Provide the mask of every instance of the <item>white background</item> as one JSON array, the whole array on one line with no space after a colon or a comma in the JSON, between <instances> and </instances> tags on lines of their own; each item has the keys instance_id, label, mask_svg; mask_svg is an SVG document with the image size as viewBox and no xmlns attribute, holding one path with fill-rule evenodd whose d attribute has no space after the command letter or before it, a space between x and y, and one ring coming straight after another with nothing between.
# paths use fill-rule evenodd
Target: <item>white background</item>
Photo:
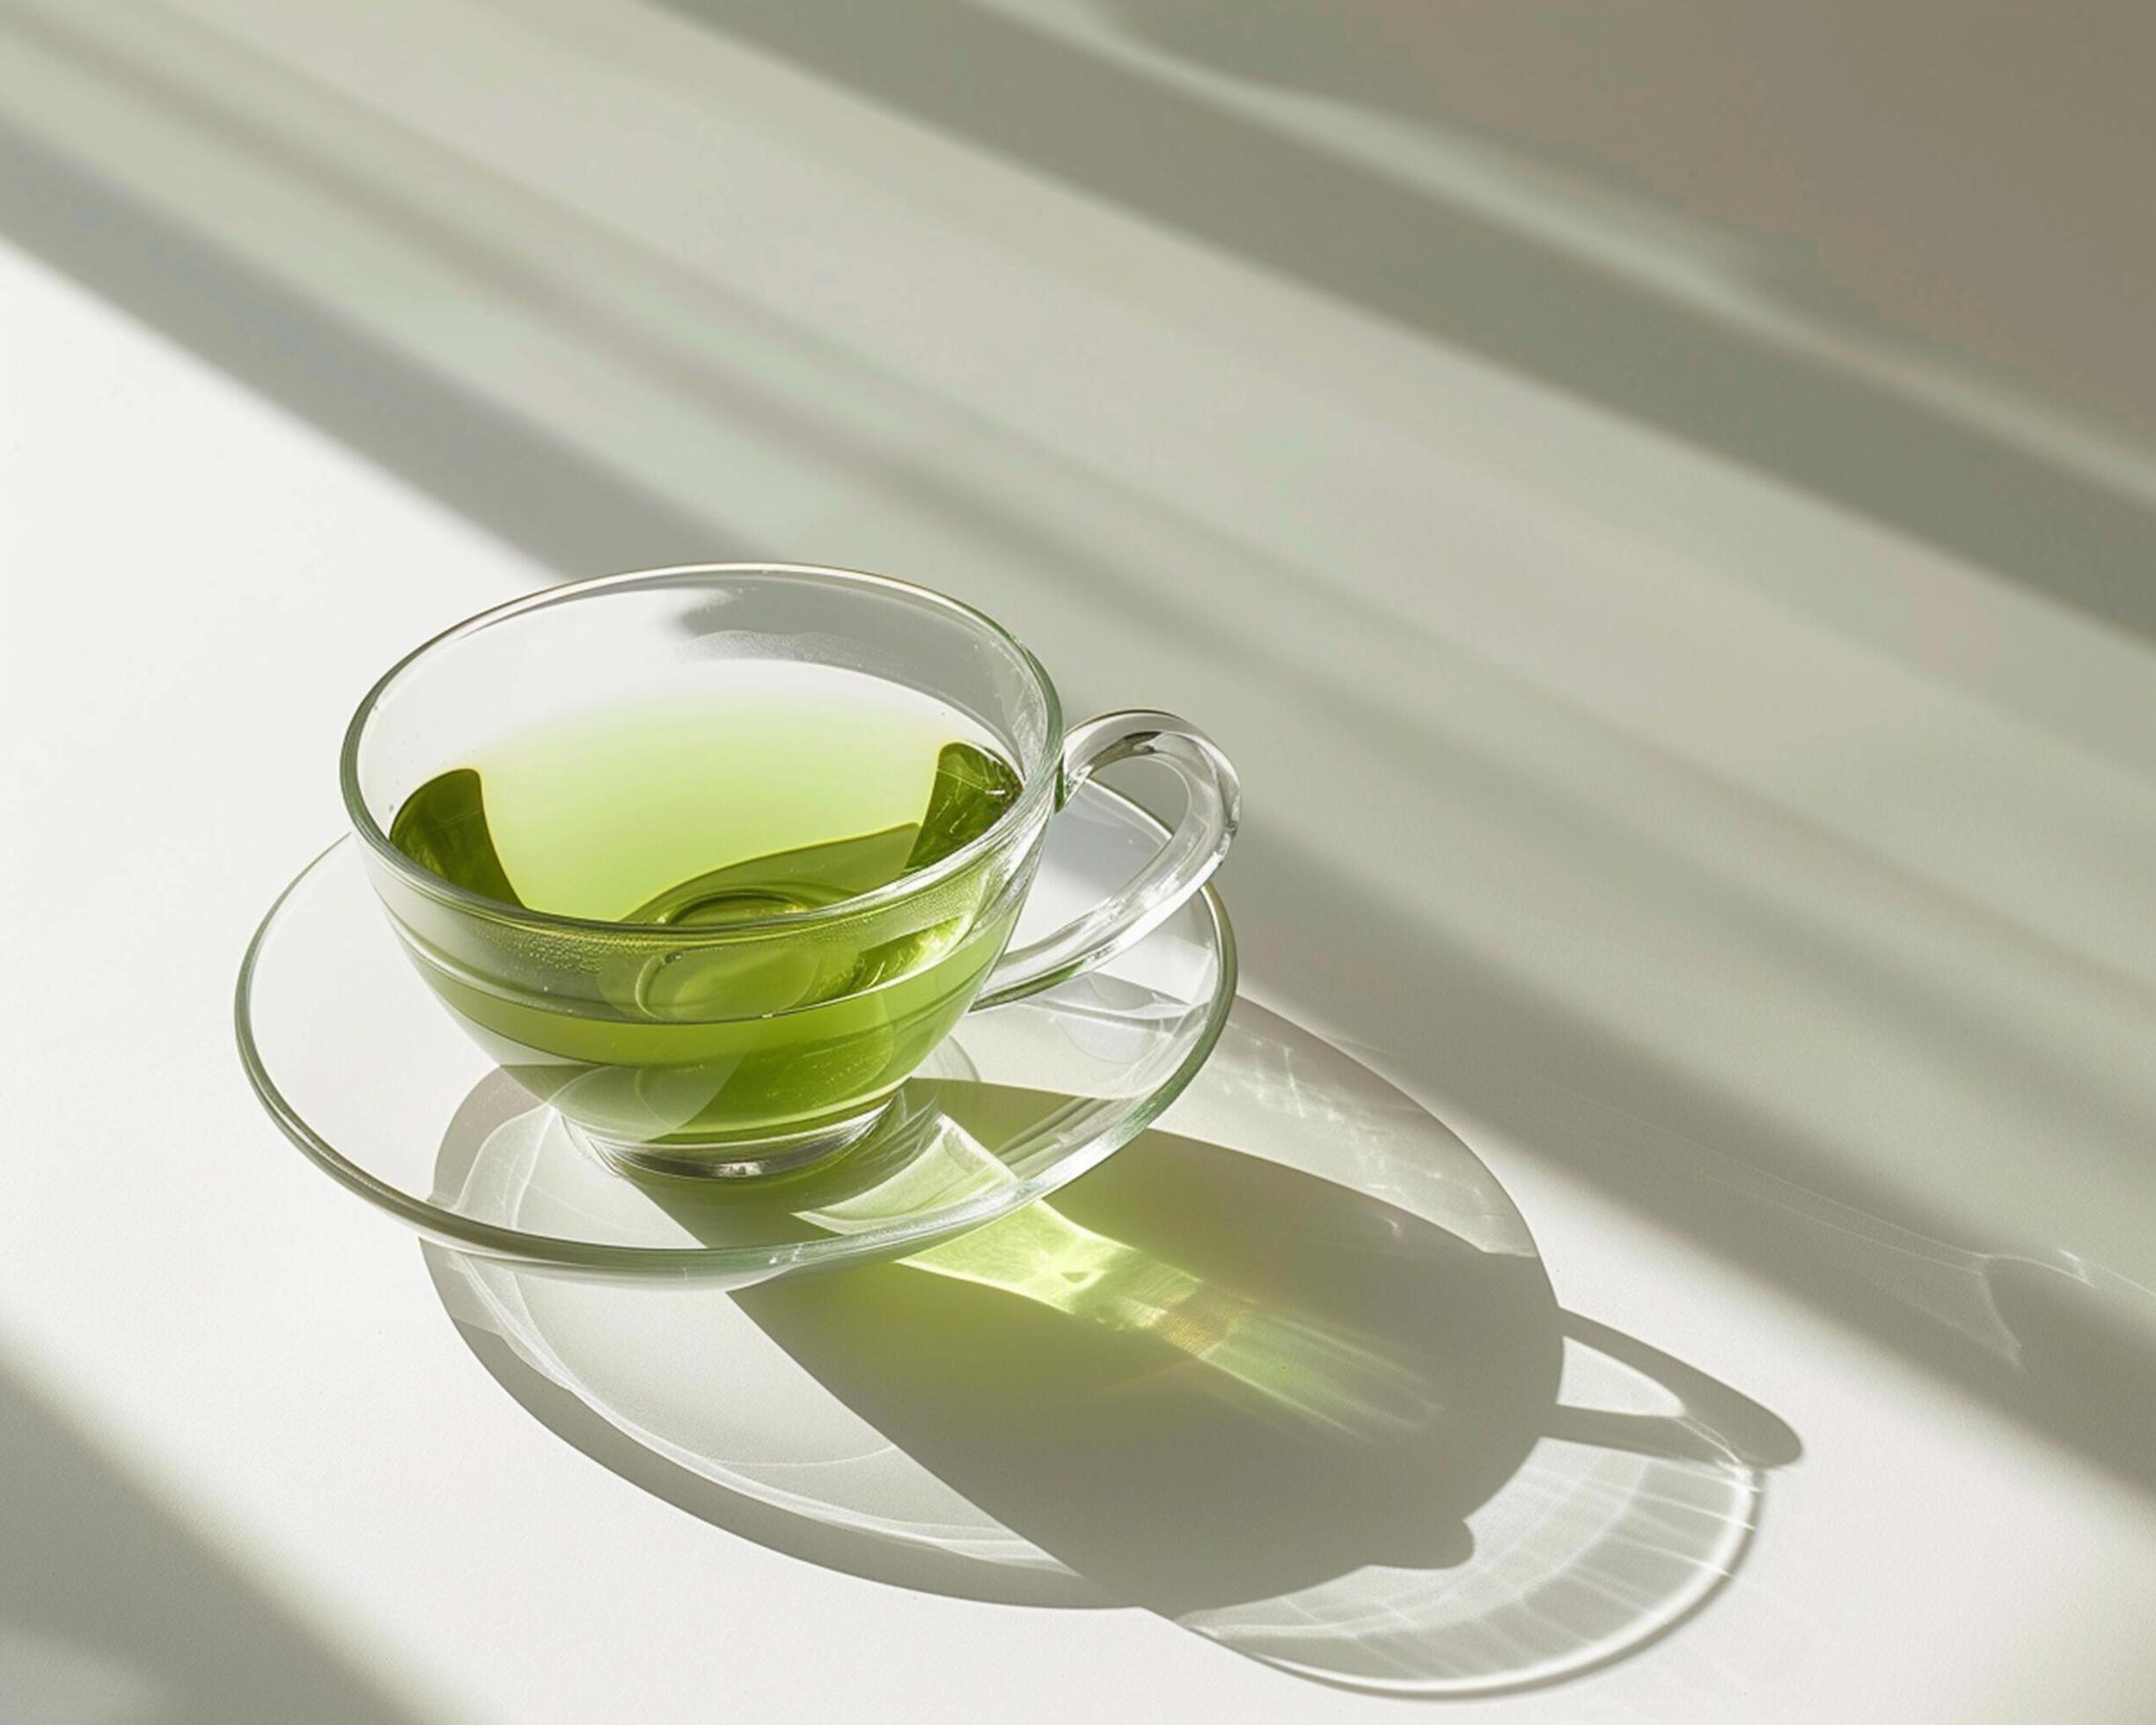
<instances>
[{"instance_id":1,"label":"white background","mask_svg":"<svg viewBox=\"0 0 2156 1725\"><path fill-rule=\"evenodd\" d=\"M2155 1707L2156 1470L2116 1396L2143 1362L2150 1246L2156 665L2137 604L2099 565L2147 544L2152 470L2130 413L2001 312L1957 347L1874 281L1866 312L1771 292L1729 230L1570 192L1516 159L1160 59L1161 84L1486 211L1742 341L1786 393L1727 402L1731 424L1838 378L1812 437L1719 452L1703 416L1626 404L1470 327L1449 334L964 137L950 124L672 11L552 4L52 9L0 6L0 320L9 1150L0 1160L0 1340L12 1442L0 1685L97 1719L315 1711L487 1718L1302 1716L1385 1706L1258 1668L1146 1614L985 1606L857 1580L730 1538L599 1469L528 1419L457 1340L410 1243L303 1167L252 1104L230 1045L231 977L260 908L338 826L332 763L344 715L384 664L455 616L561 576L686 558L763 554L889 569L985 604L1041 649L1076 709L1164 704L1204 723L1241 765L1251 818L1225 877L1253 994L1387 1071L1475 1146L1526 1215L1562 1301L1742 1389L1800 1434L1746 1566L1676 1635L1571 1685L1476 1703L1495 1717L2135 1718ZM2108 1349L2036 1357L1993 1300L2001 1273L2072 1281ZM1923 431L1866 494L1827 458L1868 415ZM1146 55L1082 8L1004 8L1106 60ZM1733 351L1704 335L1641 359L1675 366Z\"/></svg>"}]
</instances>

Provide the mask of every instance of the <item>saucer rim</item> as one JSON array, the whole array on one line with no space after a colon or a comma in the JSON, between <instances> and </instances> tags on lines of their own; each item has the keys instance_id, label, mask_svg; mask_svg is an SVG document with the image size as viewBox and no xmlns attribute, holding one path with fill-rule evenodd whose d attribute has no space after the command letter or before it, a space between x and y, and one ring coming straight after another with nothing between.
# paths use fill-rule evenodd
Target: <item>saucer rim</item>
<instances>
[{"instance_id":1,"label":"saucer rim","mask_svg":"<svg viewBox=\"0 0 2156 1725\"><path fill-rule=\"evenodd\" d=\"M294 897L348 848L358 855L358 840L348 832L315 855L279 892L250 939L238 972L234 995L234 1031L243 1067L257 1099L284 1136L325 1174L429 1242L524 1269L590 1275L725 1280L742 1284L898 1254L957 1237L1049 1195L1096 1166L1151 1126L1196 1078L1223 1034L1236 993L1238 962L1233 927L1217 889L1208 882L1197 893L1208 915L1219 968L1206 1017L1184 1059L1163 1081L1111 1115L1101 1129L1038 1175L885 1232L820 1237L779 1247L620 1245L532 1233L459 1215L387 1183L348 1156L318 1132L279 1089L255 1040L252 996L259 960ZM1090 782L1078 794L1120 804L1119 814L1167 839L1168 827L1127 795ZM1155 935L1148 935L1127 950L1139 951Z\"/></svg>"}]
</instances>

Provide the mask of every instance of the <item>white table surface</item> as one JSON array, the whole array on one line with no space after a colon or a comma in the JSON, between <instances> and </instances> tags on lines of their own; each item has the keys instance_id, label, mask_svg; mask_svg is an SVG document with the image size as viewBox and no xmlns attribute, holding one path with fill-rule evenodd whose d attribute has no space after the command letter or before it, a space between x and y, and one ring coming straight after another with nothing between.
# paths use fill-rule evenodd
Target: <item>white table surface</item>
<instances>
[{"instance_id":1,"label":"white table surface","mask_svg":"<svg viewBox=\"0 0 2156 1725\"><path fill-rule=\"evenodd\" d=\"M425 56L399 48L422 10L201 4L118 18L0 5L9 144L0 154L0 473L9 1146L0 1173L0 1711L64 1718L1303 1718L1399 1706L1267 1670L1148 1612L989 1605L858 1578L730 1536L593 1464L506 1397L456 1335L412 1243L302 1164L253 1103L231 1046L230 984L264 904L339 824L332 763L345 714L382 664L452 618L539 583L605 567L748 554L885 568L981 601L1045 648L1074 708L1165 704L1205 723L1243 767L1250 818L1222 882L1244 943L1246 992L1390 1075L1474 1146L1529 1221L1560 1299L1771 1408L1800 1437L1741 1570L1679 1631L1572 1683L1455 1705L1492 1718L2136 1719L2156 1710L2156 1464L2145 1431L2156 994L2156 655L2133 627L1844 504L978 150L878 100L657 11L595 16L550 0L432 7ZM2146 502L2139 458L1999 413L1984 433ZM2024 1294L2072 1284L2063 1316L2032 1326Z\"/></svg>"}]
</instances>

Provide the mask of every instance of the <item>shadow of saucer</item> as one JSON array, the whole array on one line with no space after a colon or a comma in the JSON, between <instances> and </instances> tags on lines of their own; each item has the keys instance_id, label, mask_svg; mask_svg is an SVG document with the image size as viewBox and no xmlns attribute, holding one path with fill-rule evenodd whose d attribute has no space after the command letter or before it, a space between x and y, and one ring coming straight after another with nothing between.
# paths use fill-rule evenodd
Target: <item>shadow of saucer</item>
<instances>
[{"instance_id":1,"label":"shadow of saucer","mask_svg":"<svg viewBox=\"0 0 2156 1725\"><path fill-rule=\"evenodd\" d=\"M907 1259L729 1293L686 1285L574 1282L426 1248L443 1298L487 1368L543 1423L612 1470L708 1522L812 1562L923 1590L1040 1606L1140 1605L1243 1655L1323 1682L1434 1696L1545 1684L1629 1653L1695 1612L1734 1574L1756 1523L1766 1469L1795 1457L1796 1438L1771 1412L1638 1342L1561 1310L1519 1214L1479 1161L1426 1112L1337 1050L1244 1002L1182 1113L1191 1134L1148 1133L1054 1198ZM525 1098L491 1083L474 1092L442 1149L442 1177L460 1181ZM980 1083L945 1092L944 1105L991 1134L1002 1112L1038 1109L1036 1094Z\"/></svg>"}]
</instances>

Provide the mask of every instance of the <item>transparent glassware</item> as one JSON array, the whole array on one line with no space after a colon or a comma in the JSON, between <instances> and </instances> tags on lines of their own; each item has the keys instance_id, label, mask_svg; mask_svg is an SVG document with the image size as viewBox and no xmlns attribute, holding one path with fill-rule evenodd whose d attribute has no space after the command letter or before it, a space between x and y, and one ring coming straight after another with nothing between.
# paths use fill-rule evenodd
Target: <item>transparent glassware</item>
<instances>
[{"instance_id":1,"label":"transparent glassware","mask_svg":"<svg viewBox=\"0 0 2156 1725\"><path fill-rule=\"evenodd\" d=\"M608 576L550 589L477 615L424 644L388 672L357 708L344 744L341 780L371 885L422 978L468 1035L618 1168L675 1175L759 1176L806 1165L862 1138L904 1083L973 1006L1008 1002L1082 973L1142 939L1199 890L1227 850L1239 814L1234 769L1201 732L1163 712L1118 712L1065 730L1058 694L1038 658L995 621L958 601L889 577L803 565L703 565ZM712 690L746 664L772 661L835 667L901 686L954 708L984 730L1018 771L1019 790L991 827L930 865L836 903L699 926L592 921L510 905L451 883L407 856L388 837L397 812L414 791L493 740L574 713ZM1102 766L1137 755L1162 760L1182 781L1188 804L1181 822L1128 879L1039 937L1009 948L1052 818ZM766 985L804 974L876 980L819 992ZM873 960L912 944L936 955L889 976Z\"/></svg>"},{"instance_id":2,"label":"transparent glassware","mask_svg":"<svg viewBox=\"0 0 2156 1725\"><path fill-rule=\"evenodd\" d=\"M1236 994L1235 944L1223 906L1208 885L1167 914L1148 935L1090 971L993 1009L969 1012L891 1099L879 1128L853 1147L794 1171L750 1181L620 1178L441 1013L378 907L357 841L347 836L299 874L265 917L242 965L235 1003L239 1053L263 1105L295 1147L334 1181L429 1241L532 1273L655 1287L735 1288L907 1252L965 1233L1060 1190L1143 1131L1189 1084L1214 1049ZM1095 904L1160 849L1167 831L1137 805L1096 782L1080 788L1045 838L1016 935L1030 945Z\"/></svg>"}]
</instances>

